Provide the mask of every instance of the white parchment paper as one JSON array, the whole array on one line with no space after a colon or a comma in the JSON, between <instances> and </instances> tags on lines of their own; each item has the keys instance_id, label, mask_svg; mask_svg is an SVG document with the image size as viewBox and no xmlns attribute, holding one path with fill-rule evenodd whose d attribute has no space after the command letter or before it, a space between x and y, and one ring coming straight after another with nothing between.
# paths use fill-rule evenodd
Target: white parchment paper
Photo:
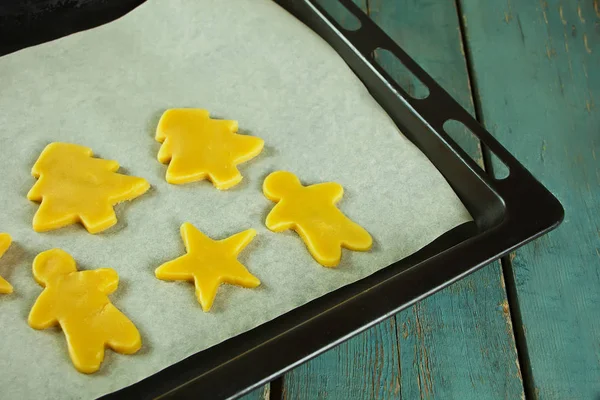
<instances>
[{"instance_id":1,"label":"white parchment paper","mask_svg":"<svg viewBox=\"0 0 600 400\"><path fill-rule=\"evenodd\" d=\"M0 296L0 351L3 367L0 376L1 398L83 398L102 395L134 383L186 357L257 326L330 291L360 279L420 249L445 232L471 218L440 173L400 132L338 55L314 33L269 0L151 0L116 22L0 58L0 231L10 233L16 242L0 262L0 273L14 285L15 294ZM112 267L120 274L120 287L111 299L139 328L145 345L137 355L125 356L108 351L101 370L91 377L76 372L69 359L61 330L35 331L26 324L27 315L41 289L32 279L31 264L36 254L56 246L74 255L81 269ZM25 198L34 181L29 172L42 149L53 140L89 145L99 157L118 160L126 173L144 177L153 185L150 192L130 203L117 206L119 224L105 233L90 236L80 225L39 235L30 228L37 206ZM241 130L263 138L267 144L261 156L242 166L243 183L228 192L220 192L206 182L173 187L164 181L166 167L155 160L159 145L153 138L157 120L166 108L195 107L208 109L216 117L238 120ZM370 253L346 252L338 269L323 268L314 261L295 232L276 234L265 229L264 218L273 205L261 193L261 182L270 172L281 169L292 171L306 184L335 180L346 188L339 208L371 233L376 244ZM260 233L239 259L263 282L259 288L251 290L224 285L220 288L212 311L204 314L195 299L193 284L160 282L152 273L158 265L185 253L178 227L186 220L217 240L252 227Z\"/></svg>"}]
</instances>

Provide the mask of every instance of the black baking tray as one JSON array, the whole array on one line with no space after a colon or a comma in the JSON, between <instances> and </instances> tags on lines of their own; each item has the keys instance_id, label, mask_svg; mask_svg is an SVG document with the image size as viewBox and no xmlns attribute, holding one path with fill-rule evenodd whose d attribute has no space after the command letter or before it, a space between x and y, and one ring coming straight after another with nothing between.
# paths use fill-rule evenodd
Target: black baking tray
<instances>
[{"instance_id":1,"label":"black baking tray","mask_svg":"<svg viewBox=\"0 0 600 400\"><path fill-rule=\"evenodd\" d=\"M327 0L344 7L360 21L360 29L347 31L314 0L277 0L278 3L324 38L343 58L407 137L421 149L450 183L475 220L455 228L418 252L360 281L330 293L256 328L194 355L136 384L105 397L110 398L157 398L161 397L230 398L246 393L404 309L558 226L564 215L563 206L511 154L350 0ZM0 0L0 56L33 45L106 23L123 15L144 1L138 0L42 0L36 1ZM486 149L508 168L509 176L499 180L482 170L452 139L442 128L447 120L458 120L475 135ZM391 78L372 58L375 49L387 49L430 90L425 99L415 99Z\"/></svg>"}]
</instances>

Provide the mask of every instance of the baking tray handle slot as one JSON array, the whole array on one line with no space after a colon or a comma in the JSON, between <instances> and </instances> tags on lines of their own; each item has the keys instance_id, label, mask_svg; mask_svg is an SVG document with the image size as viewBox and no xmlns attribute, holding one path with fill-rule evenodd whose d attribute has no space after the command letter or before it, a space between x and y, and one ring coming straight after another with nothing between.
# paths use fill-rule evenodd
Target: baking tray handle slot
<instances>
[{"instance_id":1,"label":"baking tray handle slot","mask_svg":"<svg viewBox=\"0 0 600 400\"><path fill-rule=\"evenodd\" d=\"M457 102L405 52L387 35L355 4L350 0L298 0L304 2L321 14L326 21L335 28L356 51L360 53L365 62L393 88L398 95L421 115L435 131L456 150L460 147L452 137L446 133L443 127L450 120L458 121L480 141L484 144L497 161L496 165L505 171L523 168L494 137L472 116ZM412 83L418 82L422 85L421 89L413 88L408 83L404 85L385 69L378 63L375 57L375 52L382 54L386 57L393 57L404 67L400 69L409 71L413 78ZM344 27L328 10L336 10L342 7L360 21L361 27L355 30L350 30ZM456 152L465 160L466 153L462 149ZM331 5L337 2L340 6L335 8ZM470 164L473 160L467 156ZM505 172L502 177L507 177ZM428 95L423 94L427 91Z\"/></svg>"}]
</instances>

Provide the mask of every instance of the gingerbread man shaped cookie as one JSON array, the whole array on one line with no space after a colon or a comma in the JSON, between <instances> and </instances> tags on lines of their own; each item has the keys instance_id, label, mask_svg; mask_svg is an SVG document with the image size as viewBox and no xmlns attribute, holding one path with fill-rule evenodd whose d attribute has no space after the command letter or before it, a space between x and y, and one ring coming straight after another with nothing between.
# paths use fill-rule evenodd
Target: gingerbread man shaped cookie
<instances>
[{"instance_id":1,"label":"gingerbread man shaped cookie","mask_svg":"<svg viewBox=\"0 0 600 400\"><path fill-rule=\"evenodd\" d=\"M263 191L266 197L277 204L268 215L266 219L266 226L272 231L279 232L291 229L295 230L306 244L311 255L322 265L326 267L335 267L340 263L342 247L357 251L369 251L372 245L372 238L367 231L344 215L336 206L343 195L343 189L341 185L332 182L317 184L305 187L293 173L282 171L278 171L270 174L265 180L263 186Z\"/></svg>"},{"instance_id":2,"label":"gingerbread man shaped cookie","mask_svg":"<svg viewBox=\"0 0 600 400\"><path fill-rule=\"evenodd\" d=\"M53 249L39 254L35 259L33 265L33 273L37 282L45 288L36 301L30 312L28 320L30 327L41 330L60 325L66 337L70 356L77 370L84 373L94 373L99 369L104 357L104 352L106 347L123 354L133 354L141 348L140 334L132 322L110 302L108 295L116 290L118 285L118 275L114 270L106 268L86 271L78 271L74 259L67 253L59 249Z\"/></svg>"}]
</instances>

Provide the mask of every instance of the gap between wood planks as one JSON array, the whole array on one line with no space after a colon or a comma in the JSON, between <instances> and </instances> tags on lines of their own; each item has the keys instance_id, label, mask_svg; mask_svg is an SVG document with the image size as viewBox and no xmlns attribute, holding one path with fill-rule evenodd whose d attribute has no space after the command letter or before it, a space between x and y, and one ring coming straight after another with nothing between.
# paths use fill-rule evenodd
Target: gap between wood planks
<instances>
[{"instance_id":1,"label":"gap between wood planks","mask_svg":"<svg viewBox=\"0 0 600 400\"><path fill-rule=\"evenodd\" d=\"M520 309L513 269L512 260L515 254L511 252L510 256L505 256L500 260L508 304L508 311L514 337L518 360L519 365L522 376L523 387L526 399L536 399L531 363L527 346L522 315ZM462 43L466 62L468 79L470 83L471 95L473 100L475 116L478 122L485 126L479 94L478 84L473 71L473 64L472 55L466 32L466 27L461 0L455 0L458 17ZM490 151L484 143L480 141L480 147L482 152L484 169L492 176L494 176L494 169L492 161L492 155Z\"/></svg>"}]
</instances>

